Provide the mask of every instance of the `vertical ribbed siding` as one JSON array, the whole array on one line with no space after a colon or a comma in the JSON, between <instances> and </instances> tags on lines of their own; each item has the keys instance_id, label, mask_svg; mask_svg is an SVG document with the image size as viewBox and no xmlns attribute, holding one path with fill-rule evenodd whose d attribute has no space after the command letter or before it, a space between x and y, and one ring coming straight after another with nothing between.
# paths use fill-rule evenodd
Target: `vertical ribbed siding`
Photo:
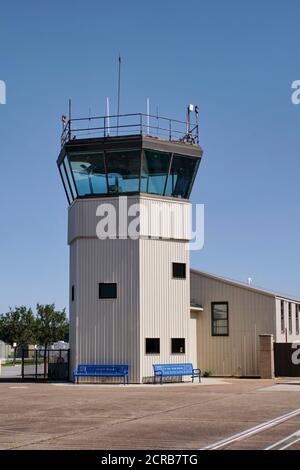
<instances>
[{"instance_id":1,"label":"vertical ribbed siding","mask_svg":"<svg viewBox=\"0 0 300 470\"><path fill-rule=\"evenodd\" d=\"M165 200L158 197L153 197L146 195L141 196L115 197L76 200L69 209L68 236L68 243L71 243L75 238L92 237L96 237L96 227L101 218L95 214L99 206L109 205L115 210L116 220L117 236L119 236L119 211L124 215L125 210L139 203L140 205L140 235L168 239L189 240L191 237L191 205L186 201ZM128 223L136 216L133 215L128 217Z\"/></svg>"},{"instance_id":2,"label":"vertical ribbed siding","mask_svg":"<svg viewBox=\"0 0 300 470\"><path fill-rule=\"evenodd\" d=\"M282 297L278 297L276 300L276 331L275 342L300 342L300 334L296 334L296 302ZM284 303L284 320L286 332L281 331L281 299ZM289 302L292 306L292 331L290 334L289 327Z\"/></svg>"},{"instance_id":3,"label":"vertical ribbed siding","mask_svg":"<svg viewBox=\"0 0 300 470\"><path fill-rule=\"evenodd\" d=\"M228 284L221 281L191 272L191 300L203 305L204 311L198 313L197 341L198 353L198 366L214 375L231 376L258 376L258 338L259 334L275 334L275 301L274 297ZM229 301L229 337L213 337L211 333L211 305L212 301Z\"/></svg>"},{"instance_id":4,"label":"vertical ribbed siding","mask_svg":"<svg viewBox=\"0 0 300 470\"><path fill-rule=\"evenodd\" d=\"M77 350L77 363L87 363L130 364L130 381L139 382L139 354L138 350L139 338L138 302L139 296L138 267L138 241L128 240L107 240L103 241L96 239L78 239L71 244L71 253L76 259L75 292L76 298L71 317L72 329L71 347ZM117 282L117 299L98 299L98 286L99 282Z\"/></svg>"},{"instance_id":5,"label":"vertical ribbed siding","mask_svg":"<svg viewBox=\"0 0 300 470\"><path fill-rule=\"evenodd\" d=\"M161 240L140 240L140 343L141 377L148 377L153 375L153 363L172 363L189 361L189 255L186 242ZM160 355L145 355L145 339L147 338L160 338ZM172 279L172 262L186 263L187 279ZM171 354L171 338L185 338L186 348L185 354Z\"/></svg>"},{"instance_id":6,"label":"vertical ribbed siding","mask_svg":"<svg viewBox=\"0 0 300 470\"><path fill-rule=\"evenodd\" d=\"M189 358L189 253L187 249L187 242L190 231L190 204L185 201L176 202L148 196L127 198L128 206L142 201L141 229L142 235L156 236L160 239L146 239L142 238L134 240L122 238L99 240L96 236L96 227L99 219L96 215L96 210L99 205L112 204L118 213L120 197L76 200L69 210L69 220L68 239L70 246L70 286L75 285L75 301L70 304L72 370L80 363L125 363L130 365L130 381L139 382L143 377L152 375L152 362L186 362ZM99 282L116 282L118 286L118 298L114 300L98 300L98 286ZM145 356L145 337L161 337L161 353L159 357ZM186 339L186 353L182 355L171 355L171 337ZM187 279L172 279L172 262L186 262Z\"/></svg>"}]
</instances>

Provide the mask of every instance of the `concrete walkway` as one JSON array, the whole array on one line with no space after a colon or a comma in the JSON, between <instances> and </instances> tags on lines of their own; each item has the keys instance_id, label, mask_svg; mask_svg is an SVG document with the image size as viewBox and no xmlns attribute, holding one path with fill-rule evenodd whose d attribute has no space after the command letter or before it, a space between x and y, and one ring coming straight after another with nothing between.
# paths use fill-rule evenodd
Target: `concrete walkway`
<instances>
[{"instance_id":1,"label":"concrete walkway","mask_svg":"<svg viewBox=\"0 0 300 470\"><path fill-rule=\"evenodd\" d=\"M39 383L16 384L0 383L0 449L199 449L246 430L300 408L300 393L297 387L288 393L273 381L244 379L213 379L207 378L203 385L184 384L135 386L84 385L80 386ZM234 446L241 446L245 448L265 448L297 432L300 427L300 418L294 414L292 419L257 436L257 438L234 442ZM270 393L270 387L274 387L277 392Z\"/></svg>"}]
</instances>

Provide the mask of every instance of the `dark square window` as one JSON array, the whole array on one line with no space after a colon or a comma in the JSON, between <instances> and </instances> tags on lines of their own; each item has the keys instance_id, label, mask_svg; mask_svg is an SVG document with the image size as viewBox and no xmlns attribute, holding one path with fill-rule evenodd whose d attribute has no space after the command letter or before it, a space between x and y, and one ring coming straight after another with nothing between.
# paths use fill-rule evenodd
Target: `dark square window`
<instances>
[{"instance_id":1,"label":"dark square window","mask_svg":"<svg viewBox=\"0 0 300 470\"><path fill-rule=\"evenodd\" d=\"M184 263L173 263L173 278L177 278L184 279L186 278L186 264Z\"/></svg>"},{"instance_id":2,"label":"dark square window","mask_svg":"<svg viewBox=\"0 0 300 470\"><path fill-rule=\"evenodd\" d=\"M76 286L72 285L71 292L71 300L74 301L75 297L75 287Z\"/></svg>"},{"instance_id":3,"label":"dark square window","mask_svg":"<svg viewBox=\"0 0 300 470\"><path fill-rule=\"evenodd\" d=\"M228 306L228 302L212 302L211 306L212 316L212 336L229 336L229 329Z\"/></svg>"},{"instance_id":4,"label":"dark square window","mask_svg":"<svg viewBox=\"0 0 300 470\"><path fill-rule=\"evenodd\" d=\"M115 283L99 283L99 298L102 299L113 299L117 298L117 284Z\"/></svg>"},{"instance_id":5,"label":"dark square window","mask_svg":"<svg viewBox=\"0 0 300 470\"><path fill-rule=\"evenodd\" d=\"M185 338L172 338L171 343L171 348L172 354L185 354Z\"/></svg>"},{"instance_id":6,"label":"dark square window","mask_svg":"<svg viewBox=\"0 0 300 470\"><path fill-rule=\"evenodd\" d=\"M160 354L160 338L146 338L145 343L146 354Z\"/></svg>"}]
</instances>

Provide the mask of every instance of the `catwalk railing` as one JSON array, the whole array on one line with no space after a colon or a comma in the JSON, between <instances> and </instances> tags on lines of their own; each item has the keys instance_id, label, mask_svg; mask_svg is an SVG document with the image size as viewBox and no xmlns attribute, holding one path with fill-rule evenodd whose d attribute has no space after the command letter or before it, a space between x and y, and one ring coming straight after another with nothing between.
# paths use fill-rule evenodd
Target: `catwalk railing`
<instances>
[{"instance_id":1,"label":"catwalk railing","mask_svg":"<svg viewBox=\"0 0 300 470\"><path fill-rule=\"evenodd\" d=\"M144 135L176 142L184 142L192 144L199 144L199 129L198 122L194 123L189 123L186 121L181 121L164 117L145 114L141 113L135 114L128 114L96 117L72 118L63 123L63 127L61 137L61 144L63 147L66 143L75 139L117 137L133 135Z\"/></svg>"}]
</instances>

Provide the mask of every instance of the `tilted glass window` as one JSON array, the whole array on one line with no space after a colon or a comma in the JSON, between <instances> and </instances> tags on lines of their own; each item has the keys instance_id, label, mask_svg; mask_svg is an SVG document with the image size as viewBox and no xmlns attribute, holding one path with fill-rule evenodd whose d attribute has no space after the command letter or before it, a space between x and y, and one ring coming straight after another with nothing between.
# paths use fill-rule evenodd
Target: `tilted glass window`
<instances>
[{"instance_id":1,"label":"tilted glass window","mask_svg":"<svg viewBox=\"0 0 300 470\"><path fill-rule=\"evenodd\" d=\"M229 323L228 306L228 302L212 302L211 306L212 314L212 336L229 336Z\"/></svg>"},{"instance_id":2,"label":"tilted glass window","mask_svg":"<svg viewBox=\"0 0 300 470\"><path fill-rule=\"evenodd\" d=\"M83 153L69 153L69 160L79 196L94 194L102 194L107 193L107 182L104 163L104 153L98 153L90 154L81 152Z\"/></svg>"},{"instance_id":3,"label":"tilted glass window","mask_svg":"<svg viewBox=\"0 0 300 470\"><path fill-rule=\"evenodd\" d=\"M141 192L158 194L161 195L164 193L165 186L169 169L171 155L169 153L146 150L144 152L142 168L141 179Z\"/></svg>"},{"instance_id":4,"label":"tilted glass window","mask_svg":"<svg viewBox=\"0 0 300 470\"><path fill-rule=\"evenodd\" d=\"M167 185L165 195L170 196L181 198L188 199L191 191L193 182L198 168L199 163L199 159L184 156L180 155L173 155L172 163L169 176L168 177Z\"/></svg>"},{"instance_id":5,"label":"tilted glass window","mask_svg":"<svg viewBox=\"0 0 300 470\"><path fill-rule=\"evenodd\" d=\"M74 198L73 198L68 180L66 173L65 168L63 163L61 163L59 168L67 195L70 204L71 203L72 203Z\"/></svg>"},{"instance_id":6,"label":"tilted glass window","mask_svg":"<svg viewBox=\"0 0 300 470\"><path fill-rule=\"evenodd\" d=\"M200 160L198 158L147 149L143 150L139 148L113 151L98 150L92 151L88 149L79 151L75 146L73 150L68 148L68 153L60 164L62 176L70 203L77 197L83 197L93 195L118 195L126 193L146 193L185 199L189 198Z\"/></svg>"},{"instance_id":7,"label":"tilted glass window","mask_svg":"<svg viewBox=\"0 0 300 470\"><path fill-rule=\"evenodd\" d=\"M133 192L138 192L139 190L140 177L141 153L140 151L132 150L133 151L110 152L106 152L106 162L108 177L108 192L111 194L115 194Z\"/></svg>"},{"instance_id":8,"label":"tilted glass window","mask_svg":"<svg viewBox=\"0 0 300 470\"><path fill-rule=\"evenodd\" d=\"M69 161L67 155L64 159L64 165L68 179L70 186L70 188L74 198L78 197L77 196L77 193L76 188L74 182L73 175L70 166Z\"/></svg>"}]
</instances>

